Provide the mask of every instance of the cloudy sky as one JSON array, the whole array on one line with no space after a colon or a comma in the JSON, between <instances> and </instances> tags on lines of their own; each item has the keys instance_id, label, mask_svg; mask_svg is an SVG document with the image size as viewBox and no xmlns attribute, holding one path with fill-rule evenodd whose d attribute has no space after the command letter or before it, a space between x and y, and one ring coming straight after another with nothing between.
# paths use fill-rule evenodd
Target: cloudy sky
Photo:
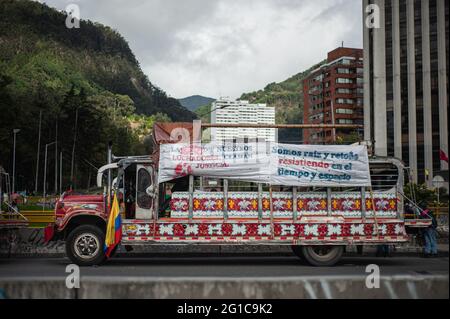
<instances>
[{"instance_id":1,"label":"cloudy sky","mask_svg":"<svg viewBox=\"0 0 450 319\"><path fill-rule=\"evenodd\" d=\"M126 38L150 81L163 89L171 96L179 98L191 95L198 94L216 98L222 96L238 97L243 93L263 88L268 83L282 81L292 75L304 70L325 58L327 52L340 45L343 40L345 46L362 47L362 17L361 0L46 0L46 4L61 10L71 3L78 4L82 19L90 19L110 26L118 31Z\"/></svg>"}]
</instances>

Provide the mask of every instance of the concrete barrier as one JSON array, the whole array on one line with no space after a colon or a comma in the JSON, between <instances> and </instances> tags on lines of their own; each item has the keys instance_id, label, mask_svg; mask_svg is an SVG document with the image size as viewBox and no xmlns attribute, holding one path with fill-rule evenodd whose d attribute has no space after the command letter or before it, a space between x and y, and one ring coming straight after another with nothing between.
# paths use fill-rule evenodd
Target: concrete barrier
<instances>
[{"instance_id":1,"label":"concrete barrier","mask_svg":"<svg viewBox=\"0 0 450 319\"><path fill-rule=\"evenodd\" d=\"M0 287L6 298L20 299L25 298L64 298L75 299L104 298L147 298L151 299L168 298L228 299L232 298L255 299L263 298L272 299L276 298L313 299L366 299L383 298L396 299L449 298L449 277L444 275L416 276L382 276L380 282L380 288L368 289L365 284L366 276L290 277L254 278L163 278L121 277L115 278L95 277L81 278L80 289L66 289L64 278L0 278Z\"/></svg>"}]
</instances>

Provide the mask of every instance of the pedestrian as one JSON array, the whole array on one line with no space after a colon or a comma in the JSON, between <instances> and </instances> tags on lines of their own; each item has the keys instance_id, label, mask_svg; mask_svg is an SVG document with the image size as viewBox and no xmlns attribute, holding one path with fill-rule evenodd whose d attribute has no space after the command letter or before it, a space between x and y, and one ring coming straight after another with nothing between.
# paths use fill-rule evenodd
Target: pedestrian
<instances>
[{"instance_id":1,"label":"pedestrian","mask_svg":"<svg viewBox=\"0 0 450 319\"><path fill-rule=\"evenodd\" d=\"M13 199L13 201L11 203L11 207L13 211L12 213L20 213L19 207L18 206L17 199Z\"/></svg>"},{"instance_id":2,"label":"pedestrian","mask_svg":"<svg viewBox=\"0 0 450 319\"><path fill-rule=\"evenodd\" d=\"M390 245L384 244L377 246L376 257L391 257L390 249Z\"/></svg>"},{"instance_id":3,"label":"pedestrian","mask_svg":"<svg viewBox=\"0 0 450 319\"><path fill-rule=\"evenodd\" d=\"M362 245L357 245L356 247L358 255L363 256L363 250L364 246Z\"/></svg>"},{"instance_id":4,"label":"pedestrian","mask_svg":"<svg viewBox=\"0 0 450 319\"><path fill-rule=\"evenodd\" d=\"M423 229L422 232L424 239L425 243L424 252L424 257L427 258L437 257L438 253L437 248L437 230L436 232L437 225L437 221L432 211L428 209L426 203L422 202L419 206L421 208L420 219L431 219L432 222L431 225Z\"/></svg>"}]
</instances>

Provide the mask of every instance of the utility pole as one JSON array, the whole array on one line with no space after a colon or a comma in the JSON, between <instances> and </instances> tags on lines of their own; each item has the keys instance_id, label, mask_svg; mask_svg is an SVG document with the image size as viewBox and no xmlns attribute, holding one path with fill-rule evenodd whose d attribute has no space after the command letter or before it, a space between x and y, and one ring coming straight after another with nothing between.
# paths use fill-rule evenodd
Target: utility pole
<instances>
[{"instance_id":1,"label":"utility pole","mask_svg":"<svg viewBox=\"0 0 450 319\"><path fill-rule=\"evenodd\" d=\"M52 142L45 145L45 151L44 168L44 178L43 193L43 197L46 198L46 184L47 166L47 161L48 147L56 143L54 142Z\"/></svg>"},{"instance_id":2,"label":"utility pole","mask_svg":"<svg viewBox=\"0 0 450 319\"><path fill-rule=\"evenodd\" d=\"M73 188L74 180L73 181L74 175L74 163L75 149L77 137L77 132L78 114L78 109L79 111L78 107L76 110L75 123L74 138L72 150L71 163L71 173L70 177L71 189Z\"/></svg>"},{"instance_id":3,"label":"utility pole","mask_svg":"<svg viewBox=\"0 0 450 319\"><path fill-rule=\"evenodd\" d=\"M87 188L88 192L89 192L91 181L91 169L89 169L88 179Z\"/></svg>"},{"instance_id":4,"label":"utility pole","mask_svg":"<svg viewBox=\"0 0 450 319\"><path fill-rule=\"evenodd\" d=\"M59 194L62 194L62 150L60 153L60 157L59 172L60 170L59 177Z\"/></svg>"},{"instance_id":5,"label":"utility pole","mask_svg":"<svg viewBox=\"0 0 450 319\"><path fill-rule=\"evenodd\" d=\"M108 184L107 189L108 193L107 195L108 201L108 205L111 203L110 198L111 194L112 182L112 173L110 168L108 171ZM111 141L110 140L108 144L107 157L107 163L110 164L112 163L112 150L113 142Z\"/></svg>"},{"instance_id":6,"label":"utility pole","mask_svg":"<svg viewBox=\"0 0 450 319\"><path fill-rule=\"evenodd\" d=\"M58 146L58 116L56 120L55 139L55 168L54 185L54 189L55 195L57 194L58 190Z\"/></svg>"},{"instance_id":7,"label":"utility pole","mask_svg":"<svg viewBox=\"0 0 450 319\"><path fill-rule=\"evenodd\" d=\"M42 114L42 110L40 110L39 117L39 122L38 141L37 154L36 167L35 186L34 192L37 193L38 189L38 184L39 170L39 166L41 141L41 132Z\"/></svg>"},{"instance_id":8,"label":"utility pole","mask_svg":"<svg viewBox=\"0 0 450 319\"><path fill-rule=\"evenodd\" d=\"M13 168L12 185L12 193L15 193L15 167L16 149L16 134L20 132L20 129L13 129Z\"/></svg>"},{"instance_id":9,"label":"utility pole","mask_svg":"<svg viewBox=\"0 0 450 319\"><path fill-rule=\"evenodd\" d=\"M43 192L43 196L45 199L46 195L46 176L47 160L47 146L49 145L46 145L45 148L44 165L44 177Z\"/></svg>"}]
</instances>

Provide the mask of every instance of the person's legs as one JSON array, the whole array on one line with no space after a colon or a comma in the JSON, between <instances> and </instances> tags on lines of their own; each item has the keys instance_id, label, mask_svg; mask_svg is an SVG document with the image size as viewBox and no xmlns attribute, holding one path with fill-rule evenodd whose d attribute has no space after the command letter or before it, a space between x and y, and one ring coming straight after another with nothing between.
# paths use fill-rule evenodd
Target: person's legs
<instances>
[{"instance_id":1,"label":"person's legs","mask_svg":"<svg viewBox=\"0 0 450 319\"><path fill-rule=\"evenodd\" d=\"M389 245L385 245L385 257L390 257L391 255L391 246Z\"/></svg>"},{"instance_id":2,"label":"person's legs","mask_svg":"<svg viewBox=\"0 0 450 319\"><path fill-rule=\"evenodd\" d=\"M357 252L359 255L363 255L363 245L358 245L357 247L356 245L357 251Z\"/></svg>"},{"instance_id":3,"label":"person's legs","mask_svg":"<svg viewBox=\"0 0 450 319\"><path fill-rule=\"evenodd\" d=\"M437 247L437 234L435 229L430 229L430 246L431 254L436 255L437 255L438 252Z\"/></svg>"},{"instance_id":4,"label":"person's legs","mask_svg":"<svg viewBox=\"0 0 450 319\"><path fill-rule=\"evenodd\" d=\"M376 253L376 257L379 257L383 255L383 245L377 245Z\"/></svg>"},{"instance_id":5,"label":"person's legs","mask_svg":"<svg viewBox=\"0 0 450 319\"><path fill-rule=\"evenodd\" d=\"M428 228L424 230L423 234L425 243L424 250L424 254L426 255L430 255L431 253L431 244L430 233L430 229Z\"/></svg>"},{"instance_id":6,"label":"person's legs","mask_svg":"<svg viewBox=\"0 0 450 319\"><path fill-rule=\"evenodd\" d=\"M377 246L376 255L378 257L387 257L389 253L389 246L384 244L381 244Z\"/></svg>"}]
</instances>

